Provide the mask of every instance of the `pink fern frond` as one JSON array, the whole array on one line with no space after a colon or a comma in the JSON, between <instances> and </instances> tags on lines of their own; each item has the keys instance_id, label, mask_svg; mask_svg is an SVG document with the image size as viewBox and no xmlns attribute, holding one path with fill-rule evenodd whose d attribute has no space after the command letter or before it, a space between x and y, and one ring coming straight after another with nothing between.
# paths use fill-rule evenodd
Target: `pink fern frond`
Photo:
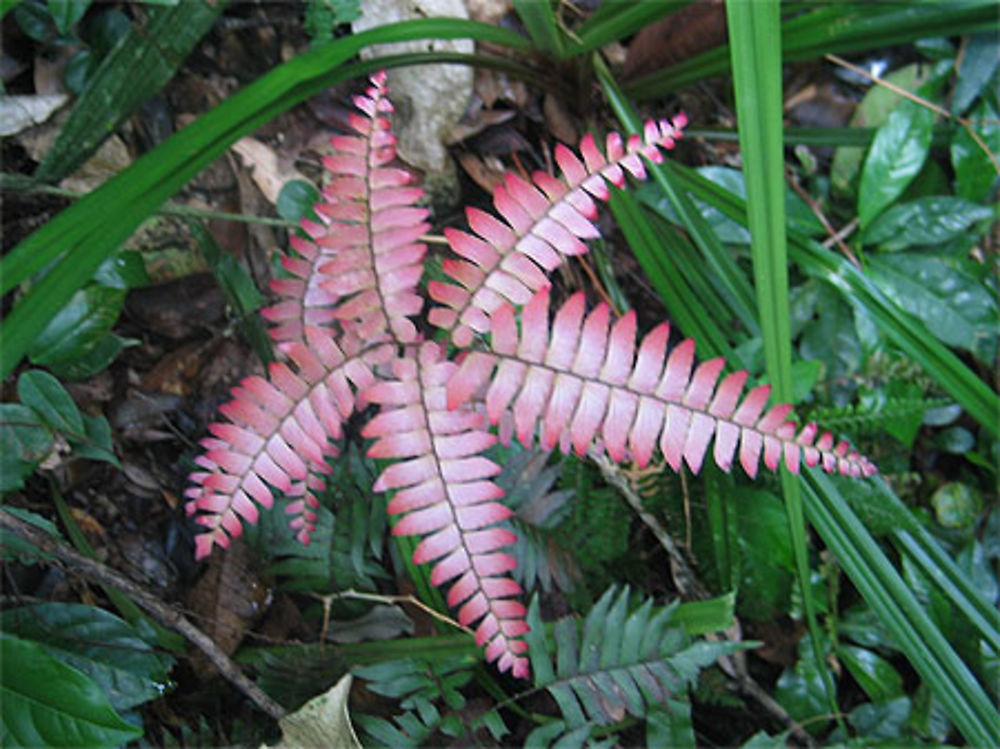
<instances>
[{"instance_id":1,"label":"pink fern frond","mask_svg":"<svg viewBox=\"0 0 1000 749\"><path fill-rule=\"evenodd\" d=\"M322 328L306 327L305 335L308 345L294 341L287 345L288 363L280 362L269 365L269 380L256 376L249 377L233 390L234 399L219 409L229 422L209 425L213 437L203 440L204 453L195 460L203 470L192 473L186 508L206 530L196 538L196 557L206 557L215 545L228 547L230 538L240 536L243 521L257 523L258 505L271 508L275 490L298 499L287 508L300 541L307 542L314 527L317 501L313 490L323 485L316 475L330 472L325 458L337 454L331 440L341 437L341 424L355 408L356 390L370 386L376 380L372 368L392 355L391 347L384 345L344 353Z\"/></svg>"},{"instance_id":2,"label":"pink fern frond","mask_svg":"<svg viewBox=\"0 0 1000 749\"><path fill-rule=\"evenodd\" d=\"M626 171L641 180L647 177L643 158L658 163L662 161L661 149L671 149L688 121L682 113L671 121L647 122L642 136L630 136L625 143L616 132L608 135L603 153L592 136L586 135L579 146L582 159L560 143L554 151L562 178L536 171L530 183L510 173L494 193L494 206L500 218L474 208L467 209L467 218L472 233L446 228L448 242L460 259L447 259L441 267L454 283L432 281L428 286L429 295L441 305L430 310L429 322L449 331L458 346L467 346L475 333L485 334L490 328L490 317L507 302L519 306L527 303L533 294L549 283L548 274L563 262L563 256L586 253L585 240L600 236L593 222L598 212L594 198L605 202L610 197L607 182L624 187Z\"/></svg>"},{"instance_id":3,"label":"pink fern frond","mask_svg":"<svg viewBox=\"0 0 1000 749\"><path fill-rule=\"evenodd\" d=\"M410 184L412 177L407 171L389 165L396 157L395 139L387 116L391 111L384 72L372 75L370 88L354 99L356 110L349 119L355 134L332 137L333 152L322 161L331 176L315 209L322 223L303 219L302 227L308 238L293 236L290 242L297 255L282 258L282 266L292 277L272 281L271 288L282 300L261 312L272 325L271 336L280 343L301 340L306 326L340 326L364 342L379 340L387 333L402 343L416 339L416 329L409 318L422 310L422 298L416 292L427 247L417 240L429 230L428 211L415 205L424 191Z\"/></svg>"},{"instance_id":4,"label":"pink fern frond","mask_svg":"<svg viewBox=\"0 0 1000 749\"><path fill-rule=\"evenodd\" d=\"M398 535L416 535L424 537L414 552L413 563L435 562L430 581L438 587L450 582L447 604L458 609L458 621L465 626L476 625L476 642L485 649L487 660L496 661L498 669L525 678L529 670L525 641L516 639L527 631L524 607L517 599L522 589L507 574L516 564L513 558L500 550L514 542L513 534L494 525L510 516L511 510L496 501L503 493L490 479L501 471L497 465L479 454L497 439L485 430L485 416L470 408L448 409L445 386L458 365L444 359L439 344L427 341L413 354L393 362L394 379L378 382L363 392L367 402L382 404L383 411L364 428L363 436L376 439L368 454L372 457L397 459L383 471L373 487L377 491L397 490L387 508L390 516L402 516L392 531Z\"/></svg>"},{"instance_id":5,"label":"pink fern frond","mask_svg":"<svg viewBox=\"0 0 1000 749\"><path fill-rule=\"evenodd\" d=\"M792 407L783 403L766 410L770 386L758 386L743 395L747 372L736 372L719 379L725 363L719 358L694 365L694 342L688 339L667 351L669 328L665 323L646 335L636 351L636 322L631 312L610 326L606 304L585 315L583 294L576 294L557 312L550 331L548 287L532 297L521 314L520 332L512 308L505 304L493 314L492 352L470 352L448 384L448 406L457 408L484 390L487 415L494 424L510 414L518 440L529 447L537 438L545 450L558 446L584 454L598 438L612 459L620 462L628 456L645 466L657 447L674 471L686 462L693 472L699 472L711 441L715 463L728 472L736 456L748 475L755 477L761 458L769 469L776 470L781 462L797 473L801 463L852 476L873 475L877 468L845 442L834 444L833 436L810 423L800 430L787 417Z\"/></svg>"}]
</instances>

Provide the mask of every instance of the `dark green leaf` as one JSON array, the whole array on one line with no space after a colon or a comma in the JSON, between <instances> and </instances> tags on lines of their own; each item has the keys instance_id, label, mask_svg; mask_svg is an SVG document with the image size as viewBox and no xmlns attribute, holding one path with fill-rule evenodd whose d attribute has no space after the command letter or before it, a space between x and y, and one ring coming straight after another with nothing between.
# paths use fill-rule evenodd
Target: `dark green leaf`
<instances>
[{"instance_id":1,"label":"dark green leaf","mask_svg":"<svg viewBox=\"0 0 1000 749\"><path fill-rule=\"evenodd\" d=\"M934 245L941 244L965 232L972 224L993 217L994 213L992 209L960 198L942 195L937 195L893 206L874 220L863 233L865 243L878 245L885 250L899 250L914 245Z\"/></svg>"},{"instance_id":2,"label":"dark green leaf","mask_svg":"<svg viewBox=\"0 0 1000 749\"><path fill-rule=\"evenodd\" d=\"M145 29L132 28L108 51L60 132L56 141L46 154L37 172L38 177L47 181L57 181L72 172L96 150L100 143L153 94L169 81L199 39L210 27L226 3L222 1L210 3L205 0L187 0L172 8L155 8L150 13L150 21ZM91 34L95 55L101 59L101 48L111 41L112 30L117 27L108 25L106 35L102 24Z\"/></svg>"},{"instance_id":3,"label":"dark green leaf","mask_svg":"<svg viewBox=\"0 0 1000 749\"><path fill-rule=\"evenodd\" d=\"M14 559L23 564L33 564L43 560L51 560L55 558L6 529L0 529L0 556L5 562ZM61 538L60 533L54 524L41 516L23 509L4 505L0 505L3 511L7 512L28 523L37 527L56 538Z\"/></svg>"},{"instance_id":4,"label":"dark green leaf","mask_svg":"<svg viewBox=\"0 0 1000 749\"><path fill-rule=\"evenodd\" d=\"M85 431L83 419L74 401L58 380L49 373L38 370L28 370L19 376L17 390L22 404L32 409L51 428L68 436L82 436Z\"/></svg>"},{"instance_id":5,"label":"dark green leaf","mask_svg":"<svg viewBox=\"0 0 1000 749\"><path fill-rule=\"evenodd\" d=\"M965 48L965 53L959 66L958 79L952 96L951 111L956 115L962 115L979 95L983 88L993 75L1000 63L1000 40L995 32L978 34L971 36Z\"/></svg>"},{"instance_id":6,"label":"dark green leaf","mask_svg":"<svg viewBox=\"0 0 1000 749\"><path fill-rule=\"evenodd\" d=\"M351 22L357 19L361 14L360 0L308 0L305 11L304 27L308 36L315 41L323 41L332 40L334 28L338 25Z\"/></svg>"},{"instance_id":7,"label":"dark green leaf","mask_svg":"<svg viewBox=\"0 0 1000 749\"><path fill-rule=\"evenodd\" d=\"M119 462L114 452L110 425L103 416L92 416L84 414L86 436L84 440L73 441L74 452L77 456L110 463L120 468Z\"/></svg>"},{"instance_id":8,"label":"dark green leaf","mask_svg":"<svg viewBox=\"0 0 1000 749\"><path fill-rule=\"evenodd\" d=\"M115 289L126 290L150 284L150 279L141 253L133 250L124 250L103 262L94 275L93 280L97 283Z\"/></svg>"},{"instance_id":9,"label":"dark green leaf","mask_svg":"<svg viewBox=\"0 0 1000 749\"><path fill-rule=\"evenodd\" d=\"M810 733L818 733L828 724L829 718L822 719L818 716L828 715L828 703L823 676L818 670L817 661L813 653L812 641L808 638L803 638L799 645L799 657L793 668L786 668L778 680L774 694L775 699L799 722L808 721L807 726Z\"/></svg>"},{"instance_id":10,"label":"dark green leaf","mask_svg":"<svg viewBox=\"0 0 1000 749\"><path fill-rule=\"evenodd\" d=\"M858 214L861 227L865 228L880 213L894 202L903 192L924 165L930 147L934 117L933 111L911 100L907 99L900 102L890 114L886 122L878 129L863 166L858 197ZM920 87L919 93L926 93L935 81Z\"/></svg>"},{"instance_id":11,"label":"dark green leaf","mask_svg":"<svg viewBox=\"0 0 1000 749\"><path fill-rule=\"evenodd\" d=\"M976 141L965 127L956 130L950 149L951 162L954 169L956 180L956 191L959 196L972 201L984 201L988 199L991 191L998 178L996 169L987 152ZM1000 122L996 111L989 102L983 100L973 110L969 118L975 131L992 154L1000 154Z\"/></svg>"},{"instance_id":12,"label":"dark green leaf","mask_svg":"<svg viewBox=\"0 0 1000 749\"><path fill-rule=\"evenodd\" d=\"M91 0L47 0L47 7L59 33L63 35L67 34L82 17L90 4Z\"/></svg>"},{"instance_id":13,"label":"dark green leaf","mask_svg":"<svg viewBox=\"0 0 1000 749\"><path fill-rule=\"evenodd\" d=\"M65 86L72 92L78 95L82 93L96 66L94 58L90 50L86 49L81 49L74 55L67 64L64 73Z\"/></svg>"},{"instance_id":14,"label":"dark green leaf","mask_svg":"<svg viewBox=\"0 0 1000 749\"><path fill-rule=\"evenodd\" d=\"M110 52L131 29L131 22L126 14L115 8L108 8L97 14L87 24L87 37L92 49L96 64L104 60Z\"/></svg>"},{"instance_id":15,"label":"dark green leaf","mask_svg":"<svg viewBox=\"0 0 1000 749\"><path fill-rule=\"evenodd\" d=\"M277 214L286 220L297 222L311 213L315 204L320 201L320 194L314 185L303 180L290 180L283 185L279 194L276 205Z\"/></svg>"},{"instance_id":16,"label":"dark green leaf","mask_svg":"<svg viewBox=\"0 0 1000 749\"><path fill-rule=\"evenodd\" d=\"M934 436L934 444L940 449L946 452L959 455L964 454L975 448L976 441L974 435L966 428L959 426L954 426L940 432Z\"/></svg>"},{"instance_id":17,"label":"dark green leaf","mask_svg":"<svg viewBox=\"0 0 1000 749\"><path fill-rule=\"evenodd\" d=\"M123 721L113 709L101 689L87 676L57 660L40 644L20 639L5 632L0 632L0 643L4 668L0 675L0 690L3 706L0 728L0 741L5 747L78 746L115 748L142 735L141 730Z\"/></svg>"},{"instance_id":18,"label":"dark green leaf","mask_svg":"<svg viewBox=\"0 0 1000 749\"><path fill-rule=\"evenodd\" d=\"M900 741L903 737L903 727L910 713L911 705L909 698L902 696L890 701L878 704L870 703L863 704L852 710L848 717L851 724L859 734L869 740L887 739L894 743Z\"/></svg>"},{"instance_id":19,"label":"dark green leaf","mask_svg":"<svg viewBox=\"0 0 1000 749\"><path fill-rule=\"evenodd\" d=\"M903 695L902 677L891 663L871 650L855 646L843 645L837 648L837 656L873 702L883 702Z\"/></svg>"},{"instance_id":20,"label":"dark green leaf","mask_svg":"<svg viewBox=\"0 0 1000 749\"><path fill-rule=\"evenodd\" d=\"M50 453L53 443L53 436L49 427L41 422L39 414L24 404L8 403L0 403L0 450L3 454L33 464L42 460Z\"/></svg>"},{"instance_id":21,"label":"dark green leaf","mask_svg":"<svg viewBox=\"0 0 1000 749\"><path fill-rule=\"evenodd\" d=\"M91 348L85 353L78 357L67 359L61 359L48 365L48 369L55 374L65 379L72 380L80 380L90 377L107 368L120 352L126 348L141 343L136 339L129 339L123 338L113 333L107 333Z\"/></svg>"},{"instance_id":22,"label":"dark green leaf","mask_svg":"<svg viewBox=\"0 0 1000 749\"><path fill-rule=\"evenodd\" d=\"M123 291L99 285L90 285L74 294L31 345L28 352L30 360L37 365L47 366L86 356L104 342L105 337L117 320L123 305L125 295Z\"/></svg>"},{"instance_id":23,"label":"dark green leaf","mask_svg":"<svg viewBox=\"0 0 1000 749\"><path fill-rule=\"evenodd\" d=\"M157 654L126 622L100 608L81 604L61 603L44 603L7 610L0 617L0 623L4 631L45 646L50 654L87 675L104 690L115 710L126 710L163 694L167 675L173 661L171 657Z\"/></svg>"},{"instance_id":24,"label":"dark green leaf","mask_svg":"<svg viewBox=\"0 0 1000 749\"><path fill-rule=\"evenodd\" d=\"M900 253L869 258L868 275L881 290L901 307L925 323L929 331L945 344L967 349L987 361L991 361L996 350L998 305L994 298L979 281L951 264L948 258L914 253Z\"/></svg>"},{"instance_id":25,"label":"dark green leaf","mask_svg":"<svg viewBox=\"0 0 1000 749\"><path fill-rule=\"evenodd\" d=\"M564 53L564 47L563 36L554 12L551 0L513 0L514 8L531 37L536 47L543 52L555 58L561 58Z\"/></svg>"},{"instance_id":26,"label":"dark green leaf","mask_svg":"<svg viewBox=\"0 0 1000 749\"><path fill-rule=\"evenodd\" d=\"M14 17L21 29L28 37L37 42L45 42L54 31L54 26L52 16L40 2L27 1L21 2L14 7L13 13Z\"/></svg>"},{"instance_id":27,"label":"dark green leaf","mask_svg":"<svg viewBox=\"0 0 1000 749\"><path fill-rule=\"evenodd\" d=\"M788 607L792 584L794 565L787 516L781 499L765 491L743 489L737 491L737 508L740 519L741 578L737 603L741 615L758 620L768 620Z\"/></svg>"},{"instance_id":28,"label":"dark green leaf","mask_svg":"<svg viewBox=\"0 0 1000 749\"><path fill-rule=\"evenodd\" d=\"M956 482L949 482L938 488L931 497L931 503L934 508L937 520L943 527L956 529L969 528L977 521L981 503L973 490L967 484Z\"/></svg>"}]
</instances>

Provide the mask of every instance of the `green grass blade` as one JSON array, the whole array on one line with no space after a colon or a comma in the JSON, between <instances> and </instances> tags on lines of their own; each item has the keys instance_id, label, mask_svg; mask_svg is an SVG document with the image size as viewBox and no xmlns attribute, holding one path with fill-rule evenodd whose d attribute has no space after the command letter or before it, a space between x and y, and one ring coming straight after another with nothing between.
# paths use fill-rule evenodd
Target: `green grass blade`
<instances>
[{"instance_id":1,"label":"green grass blade","mask_svg":"<svg viewBox=\"0 0 1000 749\"><path fill-rule=\"evenodd\" d=\"M967 667L959 658L903 580L828 478L814 469L806 469L803 482L809 518L849 578L881 621L888 629L913 666L935 695L954 724L972 746L1000 746L1000 715Z\"/></svg>"},{"instance_id":2,"label":"green grass blade","mask_svg":"<svg viewBox=\"0 0 1000 749\"><path fill-rule=\"evenodd\" d=\"M474 38L516 48L527 48L528 41L515 33L488 25L455 19L422 19L385 26L345 38L311 51L266 74L182 130L40 228L0 260L0 293L5 293L62 255L62 260L25 296L0 325L0 376L6 376L15 367L29 345L70 295L87 281L101 262L135 230L141 222L238 138L334 82L364 70L360 65L344 69L344 63L369 44L422 38Z\"/></svg>"},{"instance_id":3,"label":"green grass blade","mask_svg":"<svg viewBox=\"0 0 1000 749\"><path fill-rule=\"evenodd\" d=\"M974 587L968 575L963 573L929 533L922 526L916 525L912 531L898 530L892 533L897 545L917 566L926 577L933 582L956 608L964 614L994 651L1000 652L1000 613L984 599L979 590ZM895 503L900 501L894 497Z\"/></svg>"},{"instance_id":4,"label":"green grass blade","mask_svg":"<svg viewBox=\"0 0 1000 749\"><path fill-rule=\"evenodd\" d=\"M738 126L745 184L757 305L763 341L767 374L778 401L792 401L791 343L786 237L781 58L780 5L778 0L759 0L749 3L739 0L727 0L726 7L731 46ZM834 683L825 664L811 583L804 513L798 479L782 468L781 480L798 580L815 656L832 712L838 713Z\"/></svg>"},{"instance_id":5,"label":"green grass blade","mask_svg":"<svg viewBox=\"0 0 1000 749\"><path fill-rule=\"evenodd\" d=\"M36 172L37 177L46 181L57 182L72 172L91 155L105 138L169 81L203 35L207 32L226 5L225 1L210 3L205 0L188 0L173 7L150 9L151 21L146 28L133 27L103 60L82 94L75 103L71 114Z\"/></svg>"},{"instance_id":6,"label":"green grass blade","mask_svg":"<svg viewBox=\"0 0 1000 749\"><path fill-rule=\"evenodd\" d=\"M790 258L801 270L811 276L825 281L842 293L849 302L862 305L878 326L904 354L915 361L990 434L996 438L1000 429L1000 397L952 352L927 331L926 327L888 298L859 270L846 259L810 239L789 232ZM681 186L695 196L710 203L724 214L746 225L746 201L686 167L672 162L669 169L675 173Z\"/></svg>"},{"instance_id":7,"label":"green grass blade","mask_svg":"<svg viewBox=\"0 0 1000 749\"><path fill-rule=\"evenodd\" d=\"M782 45L784 61L814 58L824 54L876 49L928 37L965 35L985 31L995 31L999 28L995 0L973 0L969 2L893 4L851 3L831 4L784 22L782 26ZM704 78L729 72L729 48L724 45L682 62L635 80L624 86L628 95L639 99L654 98L685 87Z\"/></svg>"},{"instance_id":8,"label":"green grass blade","mask_svg":"<svg viewBox=\"0 0 1000 749\"><path fill-rule=\"evenodd\" d=\"M659 231L662 227L654 228L643 212L639 203L631 193L613 189L613 196L609 204L617 223L650 282L659 294L665 305L671 320L678 325L685 336L695 337L701 356L716 356L730 354L731 350L719 327L711 322L712 316L699 297L671 261L673 253L676 248L670 240L682 241L678 236L664 235Z\"/></svg>"},{"instance_id":9,"label":"green grass blade","mask_svg":"<svg viewBox=\"0 0 1000 749\"><path fill-rule=\"evenodd\" d=\"M595 13L576 32L579 41L570 44L569 54L576 55L593 51L636 32L666 16L690 4L691 0L660 0L656 2L634 2L634 0L611 0L600 5Z\"/></svg>"},{"instance_id":10,"label":"green grass blade","mask_svg":"<svg viewBox=\"0 0 1000 749\"><path fill-rule=\"evenodd\" d=\"M752 288L730 253L717 238L714 232L700 214L685 190L681 190L673 171L676 163L668 158L662 165L651 164L647 166L653 181L658 186L675 211L701 253L706 266L705 271L712 274L713 281L721 285L724 291L723 297L736 318L754 335L759 332ZM594 65L596 73L611 107L627 132L632 133L641 132L642 123L634 109L622 93L607 67L600 58L595 56Z\"/></svg>"},{"instance_id":11,"label":"green grass blade","mask_svg":"<svg viewBox=\"0 0 1000 749\"><path fill-rule=\"evenodd\" d=\"M562 59L565 55L565 46L562 32L552 6L551 0L513 0L514 8L532 39L535 46L541 51L557 59Z\"/></svg>"}]
</instances>

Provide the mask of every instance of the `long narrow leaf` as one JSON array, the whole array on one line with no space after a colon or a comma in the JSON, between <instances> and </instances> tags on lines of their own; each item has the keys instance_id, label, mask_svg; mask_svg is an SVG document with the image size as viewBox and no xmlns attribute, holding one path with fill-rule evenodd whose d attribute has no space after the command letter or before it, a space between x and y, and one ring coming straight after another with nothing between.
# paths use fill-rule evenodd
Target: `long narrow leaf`
<instances>
[{"instance_id":1,"label":"long narrow leaf","mask_svg":"<svg viewBox=\"0 0 1000 749\"><path fill-rule=\"evenodd\" d=\"M515 33L486 25L457 19L422 19L380 27L318 48L270 72L194 122L32 234L0 261L0 293L5 293L63 254L65 258L19 302L0 327L0 377L11 373L29 345L60 306L52 300L65 300L88 280L96 268L153 211L238 138L346 75L340 67L361 49L371 44L420 38L474 38L523 49L529 42Z\"/></svg>"},{"instance_id":2,"label":"long narrow leaf","mask_svg":"<svg viewBox=\"0 0 1000 749\"><path fill-rule=\"evenodd\" d=\"M909 4L844 3L827 5L806 14L789 19L782 24L782 47L784 62L818 57L824 54L876 49L928 37L955 36L985 31L995 31L998 27L995 2L991 0L968 0L964 2ZM639 99L654 98L682 88L704 78L729 72L729 48L724 45L631 82L624 87L628 95Z\"/></svg>"},{"instance_id":3,"label":"long narrow leaf","mask_svg":"<svg viewBox=\"0 0 1000 749\"><path fill-rule=\"evenodd\" d=\"M849 303L862 305L882 331L909 357L915 361L990 434L995 437L1000 433L1000 397L918 321L882 293L863 273L843 257L792 231L789 235L791 260L805 273L828 283L841 292ZM677 175L681 184L695 196L710 203L726 215L741 223L746 224L746 205L744 200L701 176L693 170L671 162L671 171Z\"/></svg>"},{"instance_id":4,"label":"long narrow leaf","mask_svg":"<svg viewBox=\"0 0 1000 749\"><path fill-rule=\"evenodd\" d=\"M726 7L731 41L732 64L747 203L758 313L762 332L767 373L779 400L792 400L791 337L787 262L782 107L780 8L777 0L759 0L753 3L727 0ZM802 499L797 478L783 469L781 480L798 580L817 664L832 712L838 712L833 681L823 663L819 627L813 598Z\"/></svg>"},{"instance_id":5,"label":"long narrow leaf","mask_svg":"<svg viewBox=\"0 0 1000 749\"><path fill-rule=\"evenodd\" d=\"M173 7L150 9L151 20L146 28L133 27L103 60L74 106L69 118L60 130L58 138L46 155L35 175L43 180L56 182L71 173L91 155L105 138L169 81L187 56L225 7L226 1L188 0Z\"/></svg>"},{"instance_id":6,"label":"long narrow leaf","mask_svg":"<svg viewBox=\"0 0 1000 749\"><path fill-rule=\"evenodd\" d=\"M806 500L805 506L810 519L848 576L939 700L947 713L969 743L974 746L1000 746L1000 715L971 672L955 653L906 584L828 478L808 469L803 478Z\"/></svg>"}]
</instances>

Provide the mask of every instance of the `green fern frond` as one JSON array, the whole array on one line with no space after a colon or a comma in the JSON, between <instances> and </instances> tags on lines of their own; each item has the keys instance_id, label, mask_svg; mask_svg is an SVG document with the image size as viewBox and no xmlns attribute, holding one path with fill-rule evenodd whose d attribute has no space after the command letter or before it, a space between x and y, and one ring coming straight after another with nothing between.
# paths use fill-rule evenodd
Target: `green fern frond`
<instances>
[{"instance_id":1,"label":"green fern frond","mask_svg":"<svg viewBox=\"0 0 1000 749\"><path fill-rule=\"evenodd\" d=\"M589 737L593 728L621 723L628 715L644 720L650 710L672 699L686 701L686 691L701 671L723 655L745 646L739 644L691 641L673 621L676 604L657 608L649 598L629 613L629 590L612 587L604 593L585 618L581 629L576 619L568 618L557 621L553 629L555 648L551 649L544 635L537 596L532 600L527 619L531 631L527 636L536 686L545 688L555 700L562 714L562 731L548 724L533 732L534 740L581 743Z\"/></svg>"},{"instance_id":2,"label":"green fern frond","mask_svg":"<svg viewBox=\"0 0 1000 749\"><path fill-rule=\"evenodd\" d=\"M921 396L891 396L881 399L873 399L841 407L833 406L818 406L805 416L807 421L819 420L833 431L848 432L855 435L869 435L885 429L892 422L916 417L920 419L927 410L943 407L952 403L951 399Z\"/></svg>"},{"instance_id":3,"label":"green fern frond","mask_svg":"<svg viewBox=\"0 0 1000 749\"><path fill-rule=\"evenodd\" d=\"M504 468L494 482L506 493L502 502L516 512L507 522L518 538L510 552L519 565L511 572L524 589L534 589L540 586L545 592L551 591L554 586L564 591L572 590L582 576L574 554L559 540L562 536L555 530L572 513L570 502L574 495L572 489L551 490L562 474L562 463L549 465L550 453L539 450L527 450L514 442L497 462Z\"/></svg>"}]
</instances>

